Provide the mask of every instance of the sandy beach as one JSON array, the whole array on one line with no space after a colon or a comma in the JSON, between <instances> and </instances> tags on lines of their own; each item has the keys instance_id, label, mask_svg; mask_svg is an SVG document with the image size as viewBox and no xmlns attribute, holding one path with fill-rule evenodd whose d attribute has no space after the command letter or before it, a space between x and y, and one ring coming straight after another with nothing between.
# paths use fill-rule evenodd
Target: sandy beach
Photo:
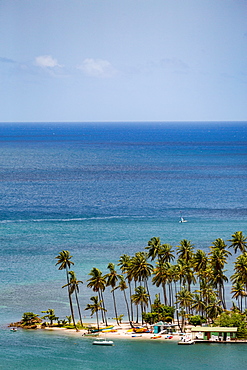
<instances>
[{"instance_id":1,"label":"sandy beach","mask_svg":"<svg viewBox=\"0 0 247 370\"><path fill-rule=\"evenodd\" d=\"M178 341L181 339L181 335L177 334L173 334L171 338L168 339L166 334L161 335L152 333L135 333L134 331L130 331L131 329L130 324L124 323L119 326L114 326L114 332L101 332L97 333L97 337L100 337L110 339L120 339L143 340L155 340ZM94 336L88 335L88 330L84 329L76 331L77 330L71 329L62 328L54 327L45 327L44 330L60 332L61 334L68 335L72 335L78 337L78 336L88 338L93 338ZM96 326L95 324L91 326Z\"/></svg>"}]
</instances>

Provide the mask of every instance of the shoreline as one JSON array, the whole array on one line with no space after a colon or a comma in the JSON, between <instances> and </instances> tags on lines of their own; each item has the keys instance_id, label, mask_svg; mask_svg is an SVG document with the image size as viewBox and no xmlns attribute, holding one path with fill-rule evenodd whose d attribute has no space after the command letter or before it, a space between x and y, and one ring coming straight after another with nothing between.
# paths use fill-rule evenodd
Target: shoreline
<instances>
[{"instance_id":1,"label":"shoreline","mask_svg":"<svg viewBox=\"0 0 247 370\"><path fill-rule=\"evenodd\" d=\"M70 329L55 327L51 327L39 328L48 331L59 332L62 334L67 334L78 337L91 338L102 338L113 339L146 340L153 340L177 341L177 342L181 339L181 335L176 333L177 334L171 334L171 338L168 338L169 334L161 334L163 335L152 333L136 333L133 331L129 331L132 329L129 323L123 323L118 326L113 323L109 323L110 325L114 325L114 332L101 332L103 331L97 332L95 336L90 334L87 329L80 329L77 331L74 329ZM96 324L89 323L91 324L89 325L96 326ZM185 333L185 335L190 335L190 333Z\"/></svg>"}]
</instances>

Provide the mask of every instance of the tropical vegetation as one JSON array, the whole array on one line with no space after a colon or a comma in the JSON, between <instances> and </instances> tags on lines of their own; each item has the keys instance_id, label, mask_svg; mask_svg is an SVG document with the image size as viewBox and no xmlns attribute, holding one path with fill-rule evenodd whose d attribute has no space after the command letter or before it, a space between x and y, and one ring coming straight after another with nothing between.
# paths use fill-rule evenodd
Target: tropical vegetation
<instances>
[{"instance_id":1,"label":"tropical vegetation","mask_svg":"<svg viewBox=\"0 0 247 370\"><path fill-rule=\"evenodd\" d=\"M97 267L92 268L88 275L87 287L97 294L90 298L90 303L81 306L79 298L79 286L83 282L77 279L75 272L70 270L74 263L69 251L62 250L56 257L59 270L65 270L66 284L62 286L67 288L71 320L75 328L77 327L75 319L75 306L79 316L79 324L83 324L81 310L91 310L91 315L96 315L97 324L99 327L100 316L103 323L107 326L107 310L105 298L108 290L111 294L116 322L120 322L124 314L130 322L139 321L151 324L157 321L172 321L176 319L182 331L186 323L195 324L205 322L214 325L223 323L222 318L230 315L231 322L237 317L241 321L240 330L243 336L245 335L247 304L247 239L240 230L231 235L228 246L222 238L217 238L207 250L197 249L189 240L183 239L178 245L174 247L167 243L163 244L159 237L154 237L149 240L144 250L137 252L132 256L126 254L120 255L117 266L118 272L115 263L109 262L105 274ZM53 311L49 309L44 317L52 322L58 320ZM234 268L231 277L226 268L230 258ZM121 310L125 308L125 312L119 312L119 305L117 299L121 295L124 302L121 306ZM225 298L232 294L232 302ZM233 250L235 258L233 262L231 250ZM118 296L114 293L119 289ZM231 304L232 309L228 311Z\"/></svg>"}]
</instances>

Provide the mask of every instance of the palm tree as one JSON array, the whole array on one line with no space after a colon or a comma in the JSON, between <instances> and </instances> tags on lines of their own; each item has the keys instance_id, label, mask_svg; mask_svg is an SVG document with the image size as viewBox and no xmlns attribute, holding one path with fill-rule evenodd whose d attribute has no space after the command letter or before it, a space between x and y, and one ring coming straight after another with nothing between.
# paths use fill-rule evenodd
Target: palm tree
<instances>
[{"instance_id":1,"label":"palm tree","mask_svg":"<svg viewBox=\"0 0 247 370\"><path fill-rule=\"evenodd\" d=\"M158 254L158 257L160 261L165 262L171 262L175 257L173 253L172 246L169 244L162 244L160 247Z\"/></svg>"},{"instance_id":2,"label":"palm tree","mask_svg":"<svg viewBox=\"0 0 247 370\"><path fill-rule=\"evenodd\" d=\"M206 312L208 317L214 322L214 318L215 320L223 311L222 307L222 303L219 299L218 301L213 295L207 307L206 308Z\"/></svg>"},{"instance_id":3,"label":"palm tree","mask_svg":"<svg viewBox=\"0 0 247 370\"><path fill-rule=\"evenodd\" d=\"M104 310L101 310L102 314L102 319L104 323L104 320L107 326L107 318L105 314L106 311L105 306L103 295L103 291L105 290L106 282L105 278L102 274L102 273L99 269L94 267L90 272L89 275L92 277L86 281L90 282L87 285L87 287L92 288L94 292L97 292L99 297L99 300L103 302L102 303Z\"/></svg>"},{"instance_id":4,"label":"palm tree","mask_svg":"<svg viewBox=\"0 0 247 370\"><path fill-rule=\"evenodd\" d=\"M200 295L198 294L194 294L193 297L193 301L191 307L193 309L200 315L203 317L204 310L205 308L205 304L203 300L202 300Z\"/></svg>"},{"instance_id":5,"label":"palm tree","mask_svg":"<svg viewBox=\"0 0 247 370\"><path fill-rule=\"evenodd\" d=\"M120 274L120 278L119 285L114 289L119 289L123 292L126 305L127 309L128 316L129 322L131 321L130 316L130 312L128 303L126 295L125 290L128 288L123 276L121 275ZM133 319L132 320L133 322Z\"/></svg>"},{"instance_id":6,"label":"palm tree","mask_svg":"<svg viewBox=\"0 0 247 370\"><path fill-rule=\"evenodd\" d=\"M191 292L183 287L181 291L179 291L176 295L176 302L183 310L184 308L187 314L189 313L189 309L193 301L193 296Z\"/></svg>"},{"instance_id":7,"label":"palm tree","mask_svg":"<svg viewBox=\"0 0 247 370\"><path fill-rule=\"evenodd\" d=\"M154 275L152 279L152 283L156 285L158 287L161 285L163 289L164 303L166 306L167 304L166 283L167 283L169 276L169 267L168 263L165 263L160 261L160 262L157 263L155 269L154 267L153 273Z\"/></svg>"},{"instance_id":8,"label":"palm tree","mask_svg":"<svg viewBox=\"0 0 247 370\"><path fill-rule=\"evenodd\" d=\"M196 280L196 279L193 272L191 260L190 263L188 260L188 262L184 259L179 258L177 262L177 271L179 275L180 279L180 287L183 286L187 286L187 288L190 292L190 288L192 283L195 284Z\"/></svg>"},{"instance_id":9,"label":"palm tree","mask_svg":"<svg viewBox=\"0 0 247 370\"><path fill-rule=\"evenodd\" d=\"M193 255L193 250L194 248L190 241L184 239L180 241L180 246L177 246L178 251L177 252L179 259L181 259L185 261L187 263L192 259Z\"/></svg>"},{"instance_id":10,"label":"palm tree","mask_svg":"<svg viewBox=\"0 0 247 370\"><path fill-rule=\"evenodd\" d=\"M85 310L91 310L91 316L93 316L95 312L96 313L96 317L98 330L99 332L99 323L98 312L99 310L104 311L106 311L104 307L102 305L101 307L102 301L102 300L99 301L97 296L94 296L89 299L94 303L91 304L87 304Z\"/></svg>"},{"instance_id":11,"label":"palm tree","mask_svg":"<svg viewBox=\"0 0 247 370\"><path fill-rule=\"evenodd\" d=\"M222 303L224 308L226 309L225 296L224 282L226 281L227 283L228 279L225 274L224 276L224 271L223 269L226 262L226 258L227 252L225 249L220 249L216 247L210 248L211 249L210 256L211 254L210 261L212 268L212 275L210 280L215 288L217 288L218 294L218 298Z\"/></svg>"},{"instance_id":12,"label":"palm tree","mask_svg":"<svg viewBox=\"0 0 247 370\"><path fill-rule=\"evenodd\" d=\"M202 278L203 274L207 268L208 263L208 259L206 253L203 251L199 249L199 251L198 249L194 255L193 260L193 265L195 272L197 272L198 275L200 279Z\"/></svg>"},{"instance_id":13,"label":"palm tree","mask_svg":"<svg viewBox=\"0 0 247 370\"><path fill-rule=\"evenodd\" d=\"M245 237L242 233L242 231L237 231L232 235L232 239L228 240L229 242L230 240L231 244L229 247L233 247L235 252L236 253L238 249L243 253L246 252L247 246L247 237Z\"/></svg>"},{"instance_id":14,"label":"palm tree","mask_svg":"<svg viewBox=\"0 0 247 370\"><path fill-rule=\"evenodd\" d=\"M111 286L112 290L111 290L113 297L114 308L117 324L119 324L118 319L117 309L116 305L115 292L115 288L119 279L120 279L120 275L116 273L115 266L113 263L109 263L107 268L111 271L103 277L106 279L106 286Z\"/></svg>"},{"instance_id":15,"label":"palm tree","mask_svg":"<svg viewBox=\"0 0 247 370\"><path fill-rule=\"evenodd\" d=\"M153 270L153 266L146 261L148 257L147 253L141 252L137 252L134 257L130 260L130 265L128 270L128 274L130 274L133 278L135 282L143 283L147 291L149 297L150 305L151 307L151 302L147 283L148 279L151 275Z\"/></svg>"},{"instance_id":16,"label":"palm tree","mask_svg":"<svg viewBox=\"0 0 247 370\"><path fill-rule=\"evenodd\" d=\"M48 319L50 320L50 324L51 326L53 325L53 321L56 320L60 319L58 318L60 317L55 316L55 312L54 309L49 309L46 311L41 311L41 313L45 313L47 314L40 318L43 319Z\"/></svg>"},{"instance_id":17,"label":"palm tree","mask_svg":"<svg viewBox=\"0 0 247 370\"><path fill-rule=\"evenodd\" d=\"M182 325L181 329L182 331L184 330L185 320L186 314L187 316L192 302L193 301L193 297L192 293L183 287L182 290L177 293L176 296L177 299L175 303L178 304L179 304L180 308L181 309L180 314L182 318Z\"/></svg>"},{"instance_id":18,"label":"palm tree","mask_svg":"<svg viewBox=\"0 0 247 370\"><path fill-rule=\"evenodd\" d=\"M148 249L148 258L152 257L151 258L151 262L152 261L158 256L158 258L160 257L159 254L161 246L160 238L156 237L154 237L150 239L148 242L148 246L144 248L147 249Z\"/></svg>"},{"instance_id":19,"label":"palm tree","mask_svg":"<svg viewBox=\"0 0 247 370\"><path fill-rule=\"evenodd\" d=\"M131 317L131 321L133 321L133 307L131 297L132 293L131 284L133 277L131 273L129 273L130 263L131 259L129 255L125 254L123 254L118 261L118 266L120 266L120 268L123 274L126 274L126 278L128 282L129 289L130 305Z\"/></svg>"},{"instance_id":20,"label":"palm tree","mask_svg":"<svg viewBox=\"0 0 247 370\"><path fill-rule=\"evenodd\" d=\"M141 313L142 315L145 310L145 308L148 304L149 295L146 290L145 287L142 286L138 286L135 290L135 294L132 295L132 300L135 305L140 305L141 307ZM143 316L142 318L142 325L143 323ZM137 323L138 321L138 316L137 318Z\"/></svg>"},{"instance_id":21,"label":"palm tree","mask_svg":"<svg viewBox=\"0 0 247 370\"><path fill-rule=\"evenodd\" d=\"M232 297L239 301L239 308L242 313L242 301L243 297L246 297L247 293L246 294L245 288L243 282L239 281L236 281L234 285L232 286L231 293L233 293Z\"/></svg>"},{"instance_id":22,"label":"palm tree","mask_svg":"<svg viewBox=\"0 0 247 370\"><path fill-rule=\"evenodd\" d=\"M71 295L74 293L75 293L76 301L79 315L81 326L82 324L82 319L80 307L78 296L79 290L79 283L83 284L83 282L79 280L77 280L76 275L74 271L69 271L70 279L69 284L69 291ZM68 286L68 284L67 284L62 287L63 288L67 286Z\"/></svg>"},{"instance_id":23,"label":"palm tree","mask_svg":"<svg viewBox=\"0 0 247 370\"><path fill-rule=\"evenodd\" d=\"M71 314L74 326L76 330L77 330L75 322L73 307L70 291L69 286L69 270L71 265L75 265L74 264L71 260L71 258L74 256L71 256L69 251L67 251L63 250L63 251L59 253L59 255L55 257L59 261L55 264L57 265L61 265L59 266L59 270L63 270L64 269L66 270L66 274L68 291L69 301Z\"/></svg>"}]
</instances>

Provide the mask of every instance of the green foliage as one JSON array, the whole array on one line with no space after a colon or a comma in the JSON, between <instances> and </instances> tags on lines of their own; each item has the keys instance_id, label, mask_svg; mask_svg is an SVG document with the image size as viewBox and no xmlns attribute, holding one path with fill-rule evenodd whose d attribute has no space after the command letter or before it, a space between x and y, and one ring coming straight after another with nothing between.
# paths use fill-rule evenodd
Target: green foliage
<instances>
[{"instance_id":1,"label":"green foliage","mask_svg":"<svg viewBox=\"0 0 247 370\"><path fill-rule=\"evenodd\" d=\"M25 312L22 317L21 324L22 322L22 326L31 326L41 322L41 321L38 317L38 315L33 313L34 312Z\"/></svg>"},{"instance_id":2,"label":"green foliage","mask_svg":"<svg viewBox=\"0 0 247 370\"><path fill-rule=\"evenodd\" d=\"M45 320L46 319L50 320L50 324L51 326L53 325L53 321L58 321L59 317L56 316L55 313L54 309L49 309L46 311L41 311L41 313L45 313L47 314L43 316L40 318Z\"/></svg>"},{"instance_id":3,"label":"green foliage","mask_svg":"<svg viewBox=\"0 0 247 370\"><path fill-rule=\"evenodd\" d=\"M238 329L237 334L237 338L241 338L246 339L247 337L246 317L240 313L227 311L221 314L215 321L215 326L235 327L239 328Z\"/></svg>"},{"instance_id":4,"label":"green foliage","mask_svg":"<svg viewBox=\"0 0 247 370\"><path fill-rule=\"evenodd\" d=\"M124 316L122 313L121 315L120 315L115 318L113 318L121 324L122 322L122 320Z\"/></svg>"},{"instance_id":5,"label":"green foliage","mask_svg":"<svg viewBox=\"0 0 247 370\"><path fill-rule=\"evenodd\" d=\"M144 322L148 323L148 324L152 325L157 322L160 321L159 318L159 314L154 312L149 312L147 313L143 312L142 317Z\"/></svg>"},{"instance_id":6,"label":"green foliage","mask_svg":"<svg viewBox=\"0 0 247 370\"><path fill-rule=\"evenodd\" d=\"M242 322L238 328L237 334L237 338L242 339L247 339L247 332L246 323L244 322Z\"/></svg>"},{"instance_id":7,"label":"green foliage","mask_svg":"<svg viewBox=\"0 0 247 370\"><path fill-rule=\"evenodd\" d=\"M189 319L189 324L192 325L196 326L206 322L207 320L199 315L192 315L194 316L190 316Z\"/></svg>"},{"instance_id":8,"label":"green foliage","mask_svg":"<svg viewBox=\"0 0 247 370\"><path fill-rule=\"evenodd\" d=\"M156 294L154 302L151 306L152 311L147 313L143 313L143 320L147 323L152 325L156 322L161 321L168 322L172 322L172 321L174 317L175 308L174 307L165 305L161 303L158 295Z\"/></svg>"},{"instance_id":9,"label":"green foliage","mask_svg":"<svg viewBox=\"0 0 247 370\"><path fill-rule=\"evenodd\" d=\"M226 311L227 312L223 312L215 321L214 324L215 326L226 327L239 327L244 321L244 316L239 313L237 313Z\"/></svg>"}]
</instances>

